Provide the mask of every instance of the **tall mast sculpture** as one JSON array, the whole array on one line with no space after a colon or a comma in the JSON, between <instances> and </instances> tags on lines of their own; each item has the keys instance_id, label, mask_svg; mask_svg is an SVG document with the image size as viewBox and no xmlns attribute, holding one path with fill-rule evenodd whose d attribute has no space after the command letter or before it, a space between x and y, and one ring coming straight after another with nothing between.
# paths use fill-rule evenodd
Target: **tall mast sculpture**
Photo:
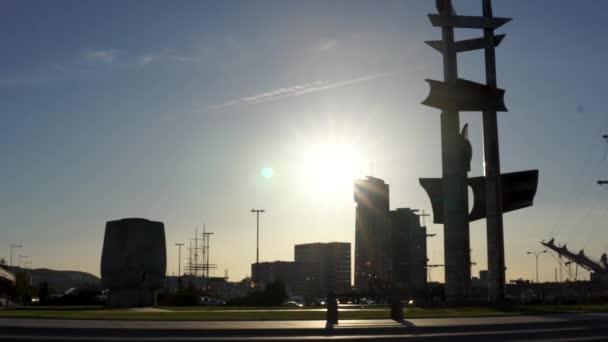
<instances>
[{"instance_id":1,"label":"tall mast sculpture","mask_svg":"<svg viewBox=\"0 0 608 342\"><path fill-rule=\"evenodd\" d=\"M505 269L502 213L526 207L532 205L538 182L538 170L533 170L502 174L500 172L497 120L497 112L507 111L504 102L504 90L497 88L495 57L495 47L501 43L505 35L494 35L494 31L512 19L493 17L491 0L482 0L483 16L457 16L450 0L436 0L437 14L428 15L432 25L442 29L442 40L425 42L443 55L444 81L427 80L430 86L430 95L421 103L441 110L442 179L422 178L420 182L430 196L434 214L434 223L444 223L445 282L446 299L452 301L468 300L471 285L470 262L469 222L483 218L487 219L488 277L489 300L497 302L504 300L505 286ZM483 113L484 177L467 178L473 149L468 139L467 124L460 133L459 111L478 111ZM457 53L482 49L485 53L486 85L458 78ZM459 41L454 41L454 28L484 29L484 37ZM473 210L468 213L468 185L472 188L474 196Z\"/></svg>"}]
</instances>

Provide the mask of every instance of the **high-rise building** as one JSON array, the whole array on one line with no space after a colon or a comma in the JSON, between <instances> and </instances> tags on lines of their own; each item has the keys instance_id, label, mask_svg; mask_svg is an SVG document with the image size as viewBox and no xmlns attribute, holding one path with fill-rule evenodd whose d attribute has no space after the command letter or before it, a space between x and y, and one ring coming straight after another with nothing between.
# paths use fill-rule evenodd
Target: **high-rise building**
<instances>
[{"instance_id":1,"label":"high-rise building","mask_svg":"<svg viewBox=\"0 0 608 342\"><path fill-rule=\"evenodd\" d=\"M351 244L343 242L331 242L329 243L314 243L295 245L294 251L296 263L314 263L318 265L319 269L319 282L321 292L325 295L328 291L341 292L350 290L351 286Z\"/></svg>"},{"instance_id":2,"label":"high-rise building","mask_svg":"<svg viewBox=\"0 0 608 342\"><path fill-rule=\"evenodd\" d=\"M354 199L357 204L355 230L355 288L361 291L368 291L389 286L390 251L389 238L391 223L389 212L389 186L382 180L371 176L366 179L356 180L354 186Z\"/></svg>"},{"instance_id":3,"label":"high-rise building","mask_svg":"<svg viewBox=\"0 0 608 342\"><path fill-rule=\"evenodd\" d=\"M391 254L392 258L391 263L391 277L402 292L411 298L421 298L425 296L426 288L427 268L426 227L421 227L419 217L413 210L406 208L400 208L390 212L392 223L390 241L391 239Z\"/></svg>"}]
</instances>

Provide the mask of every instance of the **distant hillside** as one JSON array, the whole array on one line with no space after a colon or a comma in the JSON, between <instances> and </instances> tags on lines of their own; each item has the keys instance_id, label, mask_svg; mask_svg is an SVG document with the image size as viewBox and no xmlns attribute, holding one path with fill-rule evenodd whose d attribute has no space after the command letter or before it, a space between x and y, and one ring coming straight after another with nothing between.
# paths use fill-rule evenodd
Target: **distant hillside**
<instances>
[{"instance_id":1,"label":"distant hillside","mask_svg":"<svg viewBox=\"0 0 608 342\"><path fill-rule=\"evenodd\" d=\"M41 268L31 270L32 284L36 287L42 282L47 282L50 288L55 292L60 293L72 287L85 288L101 288L101 283L100 278L86 272L74 271L64 271ZM21 270L13 268L14 273L18 272ZM26 272L30 272L30 270L25 270Z\"/></svg>"}]
</instances>

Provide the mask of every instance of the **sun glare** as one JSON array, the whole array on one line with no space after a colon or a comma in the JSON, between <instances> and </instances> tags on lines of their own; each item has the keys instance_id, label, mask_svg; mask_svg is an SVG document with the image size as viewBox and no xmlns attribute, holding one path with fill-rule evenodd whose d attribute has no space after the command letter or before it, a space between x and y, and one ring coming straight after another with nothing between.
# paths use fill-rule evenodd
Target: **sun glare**
<instances>
[{"instance_id":1,"label":"sun glare","mask_svg":"<svg viewBox=\"0 0 608 342\"><path fill-rule=\"evenodd\" d=\"M318 193L326 194L352 191L353 178L357 177L357 168L359 160L356 151L352 145L341 143L327 143L313 146L305 153L302 170L303 185L308 189Z\"/></svg>"}]
</instances>

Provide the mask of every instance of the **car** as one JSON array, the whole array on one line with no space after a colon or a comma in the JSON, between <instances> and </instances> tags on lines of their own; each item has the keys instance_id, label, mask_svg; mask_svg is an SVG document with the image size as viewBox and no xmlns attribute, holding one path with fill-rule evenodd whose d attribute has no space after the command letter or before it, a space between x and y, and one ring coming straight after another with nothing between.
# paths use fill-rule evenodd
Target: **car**
<instances>
[{"instance_id":1,"label":"car","mask_svg":"<svg viewBox=\"0 0 608 342\"><path fill-rule=\"evenodd\" d=\"M314 299L311 305L316 307L325 306L327 304L325 299Z\"/></svg>"},{"instance_id":2,"label":"car","mask_svg":"<svg viewBox=\"0 0 608 342\"><path fill-rule=\"evenodd\" d=\"M289 307L303 307L303 304L299 303L295 301L288 301L285 305Z\"/></svg>"},{"instance_id":3,"label":"car","mask_svg":"<svg viewBox=\"0 0 608 342\"><path fill-rule=\"evenodd\" d=\"M201 305L206 306L221 306L225 305L225 301L220 300L205 296L202 296L201 299Z\"/></svg>"}]
</instances>

